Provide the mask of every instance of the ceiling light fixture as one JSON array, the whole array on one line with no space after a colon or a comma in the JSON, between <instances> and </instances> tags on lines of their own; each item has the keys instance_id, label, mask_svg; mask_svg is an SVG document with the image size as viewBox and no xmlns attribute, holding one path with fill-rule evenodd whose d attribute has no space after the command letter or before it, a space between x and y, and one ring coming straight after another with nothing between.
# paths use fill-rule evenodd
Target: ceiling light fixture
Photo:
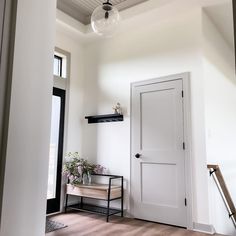
<instances>
[{"instance_id":1,"label":"ceiling light fixture","mask_svg":"<svg viewBox=\"0 0 236 236\"><path fill-rule=\"evenodd\" d=\"M93 31L99 35L107 37L109 37L113 36L116 30L120 20L120 16L118 11L112 4L109 0L107 0L107 1L103 3L103 5L97 7L93 12L91 18L91 24Z\"/></svg>"}]
</instances>

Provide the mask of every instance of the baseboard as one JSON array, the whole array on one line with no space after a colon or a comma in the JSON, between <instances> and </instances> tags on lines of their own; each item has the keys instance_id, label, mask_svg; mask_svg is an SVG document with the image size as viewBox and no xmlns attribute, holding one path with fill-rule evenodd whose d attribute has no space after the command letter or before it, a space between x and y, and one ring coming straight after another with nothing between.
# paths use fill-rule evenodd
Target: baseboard
<instances>
[{"instance_id":1,"label":"baseboard","mask_svg":"<svg viewBox=\"0 0 236 236\"><path fill-rule=\"evenodd\" d=\"M46 214L46 217L54 216L59 214L63 211L57 211L59 212L49 213L51 214Z\"/></svg>"},{"instance_id":2,"label":"baseboard","mask_svg":"<svg viewBox=\"0 0 236 236\"><path fill-rule=\"evenodd\" d=\"M199 232L211 234L215 234L216 233L214 228L213 225L211 225L199 223L194 222L193 225L193 230Z\"/></svg>"}]
</instances>

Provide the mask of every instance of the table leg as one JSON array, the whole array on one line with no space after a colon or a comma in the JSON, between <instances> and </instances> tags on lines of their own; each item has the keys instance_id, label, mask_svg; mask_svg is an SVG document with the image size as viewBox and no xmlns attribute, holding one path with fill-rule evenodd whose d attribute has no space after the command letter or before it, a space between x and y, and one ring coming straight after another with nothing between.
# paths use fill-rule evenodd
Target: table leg
<instances>
[{"instance_id":1,"label":"table leg","mask_svg":"<svg viewBox=\"0 0 236 236\"><path fill-rule=\"evenodd\" d=\"M65 214L67 212L68 200L68 194L66 194L66 198L65 209Z\"/></svg>"}]
</instances>

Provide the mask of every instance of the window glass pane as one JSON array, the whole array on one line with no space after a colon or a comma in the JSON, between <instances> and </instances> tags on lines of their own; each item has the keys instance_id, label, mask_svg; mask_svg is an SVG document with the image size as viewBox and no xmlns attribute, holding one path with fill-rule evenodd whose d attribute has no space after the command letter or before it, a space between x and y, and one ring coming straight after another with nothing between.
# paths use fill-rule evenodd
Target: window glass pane
<instances>
[{"instance_id":1,"label":"window glass pane","mask_svg":"<svg viewBox=\"0 0 236 236\"><path fill-rule=\"evenodd\" d=\"M48 186L47 199L51 199L56 197L56 183L57 177L56 179L57 173L57 169L58 151L59 131L60 120L61 98L57 96L53 96L52 103L51 127L50 149L49 158L49 167Z\"/></svg>"},{"instance_id":2,"label":"window glass pane","mask_svg":"<svg viewBox=\"0 0 236 236\"><path fill-rule=\"evenodd\" d=\"M54 55L54 75L59 76L61 77L62 75L62 58L58 56Z\"/></svg>"}]
</instances>

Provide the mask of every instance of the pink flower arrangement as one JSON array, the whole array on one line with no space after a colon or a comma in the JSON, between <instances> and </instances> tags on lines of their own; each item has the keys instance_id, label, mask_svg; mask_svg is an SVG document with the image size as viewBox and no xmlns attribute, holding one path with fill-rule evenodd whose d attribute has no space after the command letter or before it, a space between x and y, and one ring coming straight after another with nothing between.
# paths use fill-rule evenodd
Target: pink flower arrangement
<instances>
[{"instance_id":1,"label":"pink flower arrangement","mask_svg":"<svg viewBox=\"0 0 236 236\"><path fill-rule=\"evenodd\" d=\"M69 152L67 155L67 159L63 167L63 174L67 176L72 184L74 184L81 183L85 174L89 176L89 175L94 174L103 174L106 168L98 164L92 164L87 161L89 160L84 159L79 157L78 152L73 153Z\"/></svg>"}]
</instances>

